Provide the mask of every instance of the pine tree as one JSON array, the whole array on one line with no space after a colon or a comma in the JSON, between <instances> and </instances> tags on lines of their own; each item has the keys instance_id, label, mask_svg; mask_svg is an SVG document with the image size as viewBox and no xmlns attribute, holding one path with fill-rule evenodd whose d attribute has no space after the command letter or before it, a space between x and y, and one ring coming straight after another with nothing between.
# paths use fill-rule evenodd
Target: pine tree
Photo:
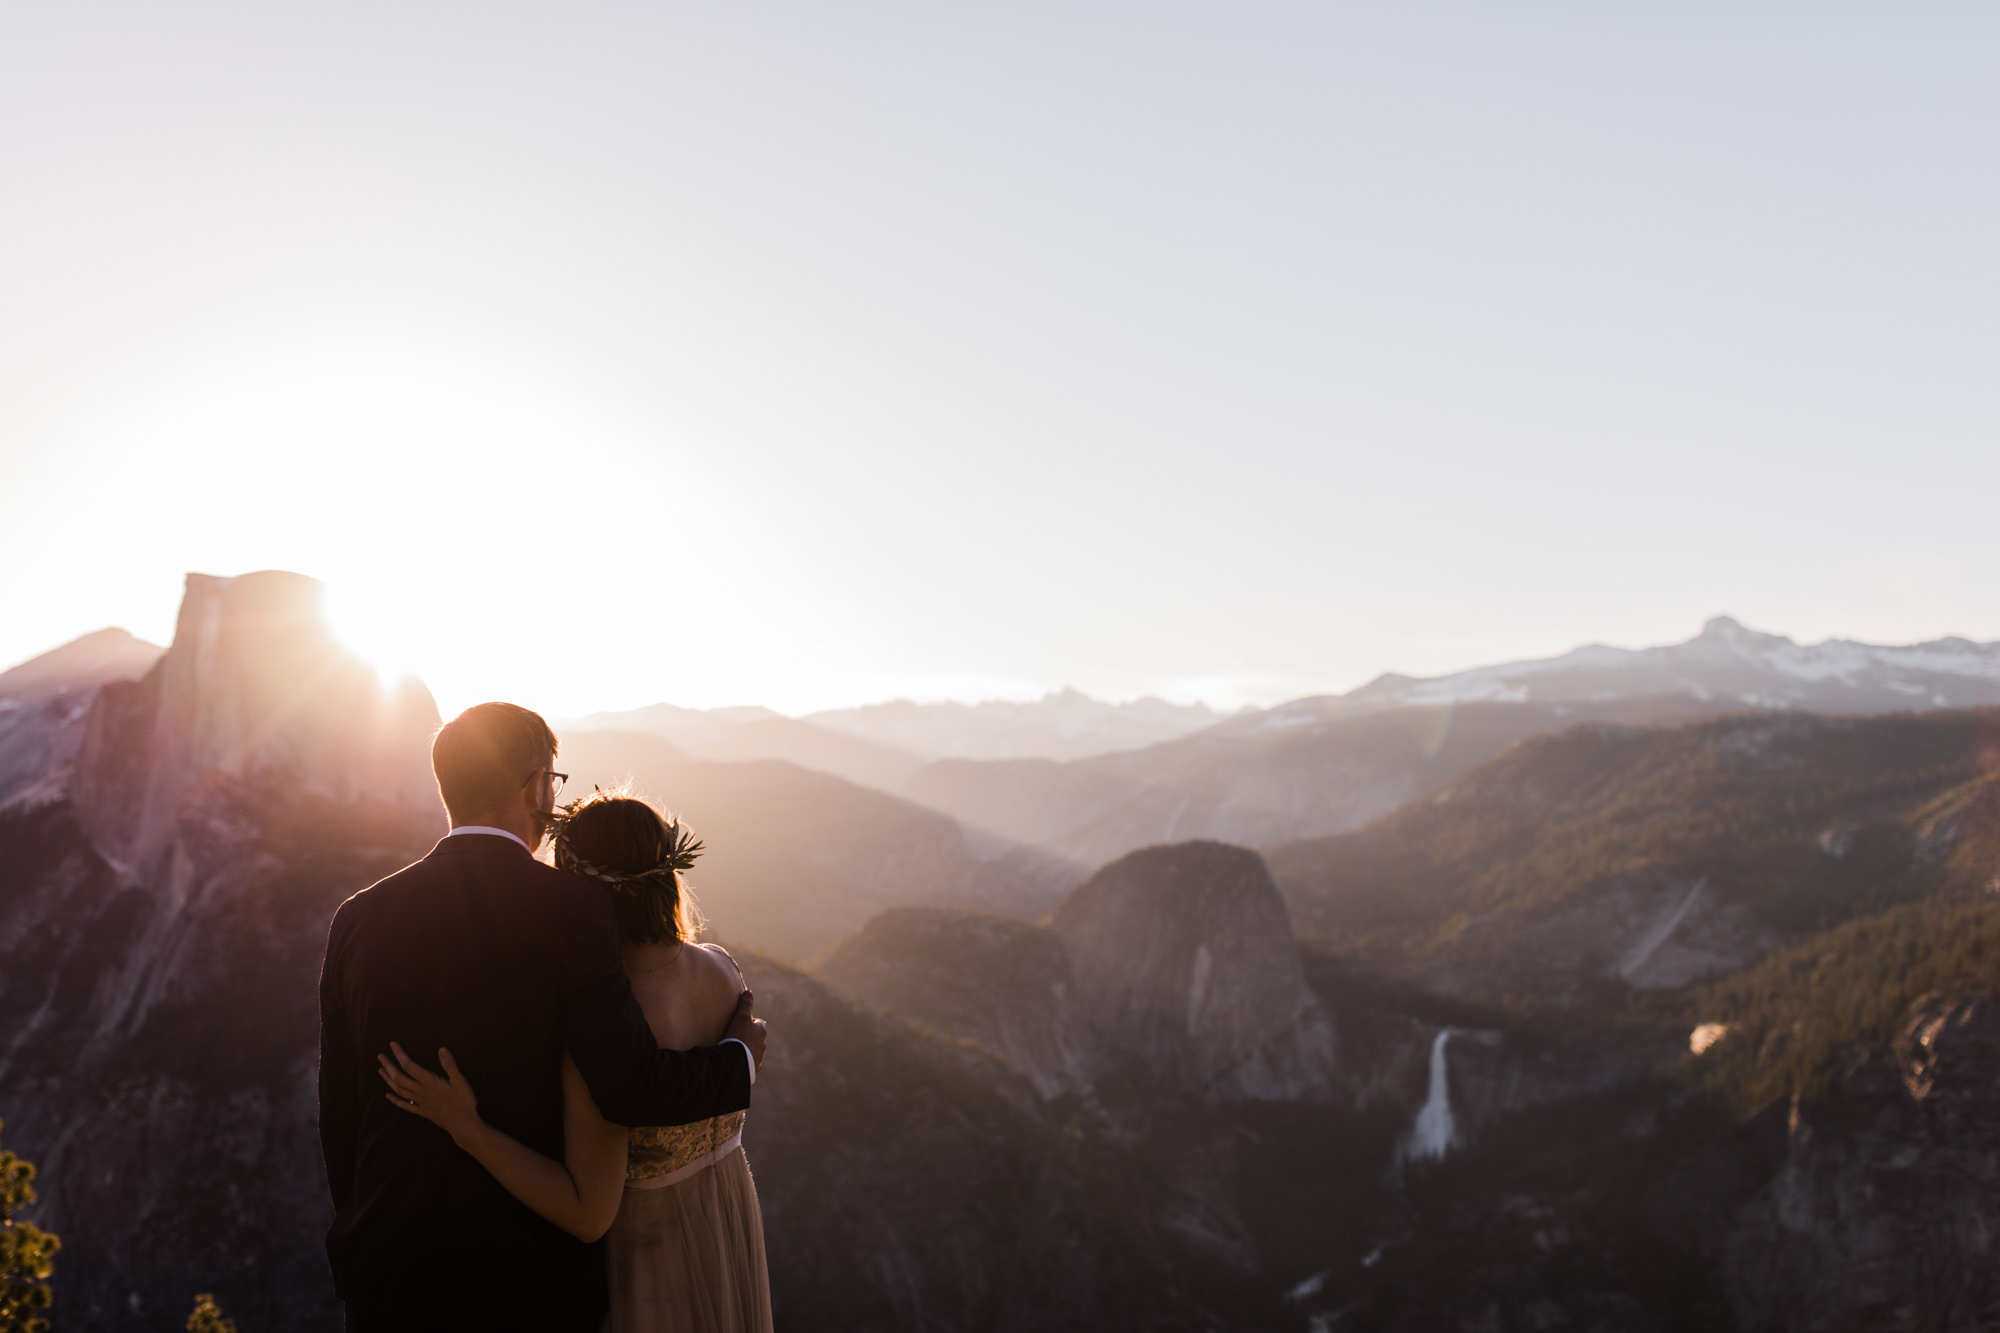
<instances>
[{"instance_id":1,"label":"pine tree","mask_svg":"<svg viewBox=\"0 0 2000 1333\"><path fill-rule=\"evenodd\" d=\"M194 1308L186 1324L187 1333L238 1333L237 1326L234 1321L223 1316L212 1294L204 1293L196 1297Z\"/></svg>"},{"instance_id":2,"label":"pine tree","mask_svg":"<svg viewBox=\"0 0 2000 1333\"><path fill-rule=\"evenodd\" d=\"M0 1150L0 1333L46 1333L50 1325L43 1315L53 1296L46 1280L53 1274L53 1256L61 1244L57 1238L25 1221L15 1222L11 1215L37 1199L31 1185L36 1168L10 1152Z\"/></svg>"}]
</instances>

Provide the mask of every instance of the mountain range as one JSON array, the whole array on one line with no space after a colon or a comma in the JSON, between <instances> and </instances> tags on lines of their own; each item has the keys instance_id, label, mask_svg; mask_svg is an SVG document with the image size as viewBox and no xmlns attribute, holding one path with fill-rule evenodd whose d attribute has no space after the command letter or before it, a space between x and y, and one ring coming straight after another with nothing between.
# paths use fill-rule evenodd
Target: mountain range
<instances>
[{"instance_id":1,"label":"mountain range","mask_svg":"<svg viewBox=\"0 0 2000 1333\"><path fill-rule=\"evenodd\" d=\"M719 761L694 759L655 736L634 732L570 731L558 757L577 789L626 787L647 795L675 812L702 836L708 848L688 878L716 936L750 945L777 958L802 962L857 929L883 909L907 903L963 907L1029 919L1039 918L1087 873L1087 868L1033 846L963 824L949 815L796 763L773 760Z\"/></svg>"},{"instance_id":2,"label":"mountain range","mask_svg":"<svg viewBox=\"0 0 2000 1333\"><path fill-rule=\"evenodd\" d=\"M1236 717L1140 748L1066 759L913 759L899 793L778 758L713 758L647 731L564 728L563 761L578 784L632 778L681 811L710 846L693 879L774 1027L746 1138L764 1202L776 1309L785 1324L830 1328L1547 1329L1976 1329L2000 1325L2000 1229L1990 1224L2000 1070L2000 707L1949 707L1947 660L1966 692L1990 689L1990 645L1800 648L1716 622L1693 645L1473 672L1420 698L1375 688ZM10 1148L40 1164L38 1221L62 1235L57 1313L65 1329L178 1330L196 1290L215 1291L246 1330L338 1328L319 1245L326 1218L313 1141L313 983L327 919L341 898L427 849L444 825L423 761L437 712L419 686L386 690L326 632L312 581L268 572L229 580L193 575L169 649L99 635L0 676L0 1098ZM1809 689L1839 715L1777 705L1777 676Z\"/></svg>"},{"instance_id":3,"label":"mountain range","mask_svg":"<svg viewBox=\"0 0 2000 1333\"><path fill-rule=\"evenodd\" d=\"M702 711L661 705L618 713L597 713L575 721L582 728L652 731L705 758L798 758L790 754L752 752L765 745L804 744L801 728L854 741L861 756L871 750L896 754L912 765L939 759L1003 760L1024 758L1071 759L1154 744L1207 728L1227 716L1200 703L1174 704L1151 696L1121 703L1099 701L1071 688L1028 702L999 701L920 703L901 699L854 708L819 711L794 720L755 705Z\"/></svg>"},{"instance_id":4,"label":"mountain range","mask_svg":"<svg viewBox=\"0 0 2000 1333\"><path fill-rule=\"evenodd\" d=\"M575 719L560 730L644 733L666 740L685 760L731 763L776 759L898 796L1088 870L1144 845L1187 838L1212 838L1259 847L1355 829L1524 738L1586 721L1656 724L1761 708L1855 715L2000 704L2000 645L1953 638L1894 648L1837 640L1806 646L1717 617L1686 643L1635 650L1589 645L1556 657L1481 667L1429 680L1386 674L1346 694L1317 696L1232 715L1148 698L1114 705L1066 689L1030 703L919 704L905 700L791 718L757 706L701 710L666 704ZM74 678L80 686L138 676L162 650L107 629L0 675L0 800L7 798L7 773L37 766L10 753L38 754L50 737L19 714L46 702L50 682Z\"/></svg>"},{"instance_id":5,"label":"mountain range","mask_svg":"<svg viewBox=\"0 0 2000 1333\"><path fill-rule=\"evenodd\" d=\"M577 725L653 732L703 759L784 759L899 795L1089 868L1156 842L1205 837L1259 847L1355 829L1525 738L1586 721L1658 724L1768 708L1858 715L2000 704L2000 645L1947 639L1900 648L1837 640L1805 646L1719 616L1685 644L1634 650L1591 645L1554 658L1488 666L1426 681L1388 674L1344 695L1317 696L1226 717L1149 700L1110 706L1067 690L1031 705L917 705L908 701L792 719L758 708L697 711L665 705L584 719ZM1016 729L1005 745L990 740L1002 724Z\"/></svg>"},{"instance_id":6,"label":"mountain range","mask_svg":"<svg viewBox=\"0 0 2000 1333\"><path fill-rule=\"evenodd\" d=\"M1877 646L1839 639L1803 646L1784 636L1749 629L1727 616L1709 619L1698 636L1684 643L1636 650L1590 644L1552 658L1481 667L1427 680L1387 674L1345 695L1307 698L1243 719L1237 725L1260 728L1289 726L1332 712L1474 702L1584 703L1621 699L1681 697L1701 702L1719 701L1737 708L1787 708L1826 713L1869 714L1931 708L1987 706L2000 703L2000 642L1978 643L1956 637L1905 646Z\"/></svg>"}]
</instances>

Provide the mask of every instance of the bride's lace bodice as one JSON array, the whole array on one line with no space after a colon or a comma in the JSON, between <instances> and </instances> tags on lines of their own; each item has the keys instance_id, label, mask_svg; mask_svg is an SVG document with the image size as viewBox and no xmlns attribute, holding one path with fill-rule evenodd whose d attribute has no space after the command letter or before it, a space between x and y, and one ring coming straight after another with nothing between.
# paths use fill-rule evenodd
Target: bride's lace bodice
<instances>
[{"instance_id":1,"label":"bride's lace bodice","mask_svg":"<svg viewBox=\"0 0 2000 1333\"><path fill-rule=\"evenodd\" d=\"M628 1183L651 1179L668 1174L722 1146L741 1132L747 1120L747 1111L739 1111L681 1126L634 1128L630 1130L627 1175Z\"/></svg>"}]
</instances>

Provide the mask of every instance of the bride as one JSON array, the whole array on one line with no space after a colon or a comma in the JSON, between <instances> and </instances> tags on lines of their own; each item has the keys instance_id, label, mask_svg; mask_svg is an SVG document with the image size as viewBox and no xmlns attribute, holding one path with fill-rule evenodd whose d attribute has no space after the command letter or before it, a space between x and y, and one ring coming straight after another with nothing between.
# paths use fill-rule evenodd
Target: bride
<instances>
[{"instance_id":1,"label":"bride","mask_svg":"<svg viewBox=\"0 0 2000 1333\"><path fill-rule=\"evenodd\" d=\"M770 1333L771 1313L760 1210L741 1142L745 1111L678 1127L626 1129L603 1120L573 1062L563 1058L565 1160L557 1163L491 1127L478 1114L476 1096L447 1049L437 1054L447 1077L439 1078L396 1046L381 1067L393 1103L440 1126L523 1204L587 1243L606 1237L610 1288L609 1333ZM695 943L702 922L680 878L702 846L645 801L600 792L563 808L555 826L554 864L603 886L615 907L632 987L662 1048L690 1049L719 1041L745 983L733 959L718 946Z\"/></svg>"}]
</instances>

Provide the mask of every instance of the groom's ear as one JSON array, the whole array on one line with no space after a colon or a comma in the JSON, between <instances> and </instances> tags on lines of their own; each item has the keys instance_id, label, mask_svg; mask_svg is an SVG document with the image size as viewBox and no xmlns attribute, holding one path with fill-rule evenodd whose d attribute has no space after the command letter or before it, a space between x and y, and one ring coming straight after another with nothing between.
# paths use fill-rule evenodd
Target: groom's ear
<instances>
[{"instance_id":1,"label":"groom's ear","mask_svg":"<svg viewBox=\"0 0 2000 1333\"><path fill-rule=\"evenodd\" d=\"M554 764L554 755L551 753L544 756L538 766L535 777L522 785L517 794L526 804L528 809L538 812L542 809L542 794L549 780L542 774Z\"/></svg>"}]
</instances>

